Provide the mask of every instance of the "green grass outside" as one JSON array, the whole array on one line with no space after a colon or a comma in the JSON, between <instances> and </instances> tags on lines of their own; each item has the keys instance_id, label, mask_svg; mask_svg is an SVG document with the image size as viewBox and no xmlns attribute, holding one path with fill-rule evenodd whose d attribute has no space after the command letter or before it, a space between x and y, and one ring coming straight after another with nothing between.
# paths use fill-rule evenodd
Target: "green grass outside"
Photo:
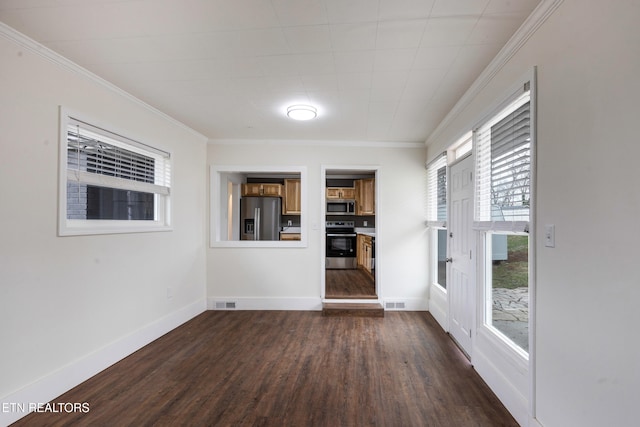
<instances>
[{"instance_id":1,"label":"green grass outside","mask_svg":"<svg viewBox=\"0 0 640 427\"><path fill-rule=\"evenodd\" d=\"M498 261L494 262L492 271L493 283L493 288L505 288L512 289L522 287L528 287L528 236L516 235L507 235L507 245L508 259L504 261Z\"/></svg>"}]
</instances>

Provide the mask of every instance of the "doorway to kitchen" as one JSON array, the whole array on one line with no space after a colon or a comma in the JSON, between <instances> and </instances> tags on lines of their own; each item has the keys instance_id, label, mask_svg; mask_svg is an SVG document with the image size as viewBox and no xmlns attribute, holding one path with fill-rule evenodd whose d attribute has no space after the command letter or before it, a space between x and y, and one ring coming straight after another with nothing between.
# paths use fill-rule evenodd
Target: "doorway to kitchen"
<instances>
[{"instance_id":1,"label":"doorway to kitchen","mask_svg":"<svg viewBox=\"0 0 640 427\"><path fill-rule=\"evenodd\" d=\"M324 276L322 282L322 296L324 300L363 300L370 301L378 299L379 287L376 279L379 261L376 256L377 218L376 212L377 198L377 169L370 167L322 167L322 215L324 227L324 233L322 257Z\"/></svg>"}]
</instances>

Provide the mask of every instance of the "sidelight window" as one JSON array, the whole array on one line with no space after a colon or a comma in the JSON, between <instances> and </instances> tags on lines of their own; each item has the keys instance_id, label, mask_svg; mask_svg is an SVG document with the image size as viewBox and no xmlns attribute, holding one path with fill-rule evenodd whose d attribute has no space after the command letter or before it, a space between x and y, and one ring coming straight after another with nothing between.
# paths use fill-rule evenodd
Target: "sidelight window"
<instances>
[{"instance_id":1,"label":"sidelight window","mask_svg":"<svg viewBox=\"0 0 640 427\"><path fill-rule=\"evenodd\" d=\"M446 289L446 264L445 260L447 255L447 232L446 228L447 210L447 155L444 153L427 165L428 195L428 215L427 222L430 229L431 243L431 249L432 281L437 284Z\"/></svg>"}]
</instances>

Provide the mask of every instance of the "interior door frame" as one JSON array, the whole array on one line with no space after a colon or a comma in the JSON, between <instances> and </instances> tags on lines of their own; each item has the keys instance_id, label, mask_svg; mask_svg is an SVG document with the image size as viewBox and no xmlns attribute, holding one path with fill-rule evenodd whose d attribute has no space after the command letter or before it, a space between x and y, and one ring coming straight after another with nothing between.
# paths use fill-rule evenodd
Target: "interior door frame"
<instances>
[{"instance_id":1,"label":"interior door frame","mask_svg":"<svg viewBox=\"0 0 640 427\"><path fill-rule=\"evenodd\" d=\"M345 302L356 303L360 302L367 303L379 302L382 301L382 284L379 279L380 277L380 270L381 260L380 252L377 248L381 233L380 232L381 217L380 212L381 201L380 184L380 166L376 165L328 165L322 164L320 176L320 214L319 216L321 223L319 228L321 232L320 241L320 278L320 294L322 302ZM350 172L371 173L375 174L375 198L374 202L375 206L375 228L376 232L375 271L374 279L377 299L361 300L354 299L344 300L330 300L326 299L326 276L325 272L326 266L326 191L326 181L327 171L342 171L346 174Z\"/></svg>"},{"instance_id":2,"label":"interior door frame","mask_svg":"<svg viewBox=\"0 0 640 427\"><path fill-rule=\"evenodd\" d=\"M463 348L462 344L458 342L451 333L454 323L452 320L453 313L451 300L453 292L452 291L452 263L446 263L447 299L447 321L449 334L467 357L472 361L473 351L477 326L477 317L478 309L476 301L478 293L477 286L477 263L478 255L476 234L473 229L473 219L471 217L468 230L469 245L472 249L472 253L471 268L469 272L469 278L472 294L470 307L472 311L470 315L471 322L470 327L470 339L468 348ZM475 170L473 152L469 152L449 164L447 168L447 233L450 237L452 221L452 186L451 184L452 170L462 162L470 158L472 166L472 176L471 185L473 190L475 187ZM447 257L450 258L452 246L448 236L447 247ZM471 212L473 212L474 206L474 191L472 191L471 200Z\"/></svg>"}]
</instances>

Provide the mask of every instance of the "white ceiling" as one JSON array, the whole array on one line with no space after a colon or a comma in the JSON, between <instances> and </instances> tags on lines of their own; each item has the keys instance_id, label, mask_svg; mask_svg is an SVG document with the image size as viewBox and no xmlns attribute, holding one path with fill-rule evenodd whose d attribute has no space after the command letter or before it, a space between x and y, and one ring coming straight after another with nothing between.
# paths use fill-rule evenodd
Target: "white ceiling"
<instances>
[{"instance_id":1,"label":"white ceiling","mask_svg":"<svg viewBox=\"0 0 640 427\"><path fill-rule=\"evenodd\" d=\"M1 21L212 139L290 139L423 142L541 0L0 0ZM320 116L312 122L295 122L285 117L286 107L294 103L308 103L317 106Z\"/></svg>"}]
</instances>

